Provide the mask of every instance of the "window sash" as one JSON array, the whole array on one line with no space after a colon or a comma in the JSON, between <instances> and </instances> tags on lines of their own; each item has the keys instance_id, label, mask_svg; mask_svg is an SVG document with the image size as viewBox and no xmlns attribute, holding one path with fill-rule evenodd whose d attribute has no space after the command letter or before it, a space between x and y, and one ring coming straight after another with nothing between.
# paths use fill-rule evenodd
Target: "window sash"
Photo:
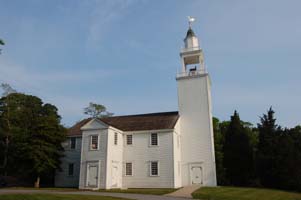
<instances>
[{"instance_id":1,"label":"window sash","mask_svg":"<svg viewBox=\"0 0 301 200\"><path fill-rule=\"evenodd\" d=\"M118 145L118 133L116 131L114 134L114 145Z\"/></svg>"},{"instance_id":2,"label":"window sash","mask_svg":"<svg viewBox=\"0 0 301 200\"><path fill-rule=\"evenodd\" d=\"M91 144L90 149L93 150L98 150L99 145L98 144L98 135L92 135L91 138Z\"/></svg>"},{"instance_id":3,"label":"window sash","mask_svg":"<svg viewBox=\"0 0 301 200\"><path fill-rule=\"evenodd\" d=\"M70 140L70 149L75 149L76 147L76 138L74 137L73 136Z\"/></svg>"},{"instance_id":4,"label":"window sash","mask_svg":"<svg viewBox=\"0 0 301 200\"><path fill-rule=\"evenodd\" d=\"M133 135L126 135L126 144L128 145L132 145L133 143Z\"/></svg>"},{"instance_id":5,"label":"window sash","mask_svg":"<svg viewBox=\"0 0 301 200\"><path fill-rule=\"evenodd\" d=\"M132 176L133 174L133 167L132 163L129 162L125 164L125 169L126 167L125 171L125 175L128 176Z\"/></svg>"},{"instance_id":6,"label":"window sash","mask_svg":"<svg viewBox=\"0 0 301 200\"><path fill-rule=\"evenodd\" d=\"M68 174L69 176L73 176L74 174L74 164L73 163L69 163L68 168Z\"/></svg>"},{"instance_id":7,"label":"window sash","mask_svg":"<svg viewBox=\"0 0 301 200\"><path fill-rule=\"evenodd\" d=\"M150 176L158 176L159 174L159 166L158 161L151 161L150 164Z\"/></svg>"},{"instance_id":8,"label":"window sash","mask_svg":"<svg viewBox=\"0 0 301 200\"><path fill-rule=\"evenodd\" d=\"M156 133L151 133L151 143L150 141L151 146L158 146L158 134Z\"/></svg>"}]
</instances>

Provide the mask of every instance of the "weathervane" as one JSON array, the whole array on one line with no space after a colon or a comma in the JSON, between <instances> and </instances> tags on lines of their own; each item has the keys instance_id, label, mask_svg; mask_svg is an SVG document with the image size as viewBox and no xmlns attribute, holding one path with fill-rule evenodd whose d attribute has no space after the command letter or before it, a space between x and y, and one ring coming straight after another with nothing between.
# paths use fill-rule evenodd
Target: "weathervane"
<instances>
[{"instance_id":1,"label":"weathervane","mask_svg":"<svg viewBox=\"0 0 301 200\"><path fill-rule=\"evenodd\" d=\"M190 16L188 16L189 27L190 29L192 25L192 21L193 23L196 19L194 17Z\"/></svg>"}]
</instances>

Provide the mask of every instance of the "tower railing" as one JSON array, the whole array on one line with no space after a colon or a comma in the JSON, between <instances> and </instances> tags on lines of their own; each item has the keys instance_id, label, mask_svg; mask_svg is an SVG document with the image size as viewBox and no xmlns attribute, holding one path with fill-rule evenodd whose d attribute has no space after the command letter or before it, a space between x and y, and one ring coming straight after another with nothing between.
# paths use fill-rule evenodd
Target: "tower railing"
<instances>
[{"instance_id":1,"label":"tower railing","mask_svg":"<svg viewBox=\"0 0 301 200\"><path fill-rule=\"evenodd\" d=\"M191 70L183 72L178 72L176 77L178 78L185 77L195 76L202 75L207 73L206 69L198 69L196 70Z\"/></svg>"}]
</instances>

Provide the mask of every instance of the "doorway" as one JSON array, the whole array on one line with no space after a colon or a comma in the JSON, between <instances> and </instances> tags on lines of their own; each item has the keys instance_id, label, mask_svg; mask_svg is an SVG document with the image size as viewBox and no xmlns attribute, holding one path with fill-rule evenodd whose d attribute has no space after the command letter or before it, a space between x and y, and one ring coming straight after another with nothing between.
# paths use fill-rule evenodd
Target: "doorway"
<instances>
[{"instance_id":1,"label":"doorway","mask_svg":"<svg viewBox=\"0 0 301 200\"><path fill-rule=\"evenodd\" d=\"M88 163L87 166L87 186L93 188L99 187L98 186L98 163Z\"/></svg>"},{"instance_id":2,"label":"doorway","mask_svg":"<svg viewBox=\"0 0 301 200\"><path fill-rule=\"evenodd\" d=\"M201 166L199 165L192 165L190 168L191 184L203 184L203 170Z\"/></svg>"}]
</instances>

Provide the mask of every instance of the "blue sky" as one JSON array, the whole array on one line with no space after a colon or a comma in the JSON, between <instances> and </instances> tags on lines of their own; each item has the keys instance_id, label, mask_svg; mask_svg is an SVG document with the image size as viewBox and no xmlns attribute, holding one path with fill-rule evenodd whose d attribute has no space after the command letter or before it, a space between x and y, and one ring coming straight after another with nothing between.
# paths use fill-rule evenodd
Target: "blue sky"
<instances>
[{"instance_id":1,"label":"blue sky","mask_svg":"<svg viewBox=\"0 0 301 200\"><path fill-rule=\"evenodd\" d=\"M0 57L0 82L10 83L18 91L38 96L45 101L58 106L63 123L69 126L84 117L83 109L90 101L106 105L108 109L118 115L177 110L177 95L175 75L180 66L179 50L183 45L183 39L187 30L187 16L191 15L197 18L193 28L198 36L205 54L205 61L212 80L213 115L223 120L227 120L236 108L243 120L257 123L261 115L272 105L275 110L279 125L291 127L301 123L301 77L301 1L297 0L252 0L248 1L234 0L215 1L209 0L166 0L162 1L150 0L29 0L25 1L15 0L0 0L0 36L6 43Z\"/></svg>"}]
</instances>

